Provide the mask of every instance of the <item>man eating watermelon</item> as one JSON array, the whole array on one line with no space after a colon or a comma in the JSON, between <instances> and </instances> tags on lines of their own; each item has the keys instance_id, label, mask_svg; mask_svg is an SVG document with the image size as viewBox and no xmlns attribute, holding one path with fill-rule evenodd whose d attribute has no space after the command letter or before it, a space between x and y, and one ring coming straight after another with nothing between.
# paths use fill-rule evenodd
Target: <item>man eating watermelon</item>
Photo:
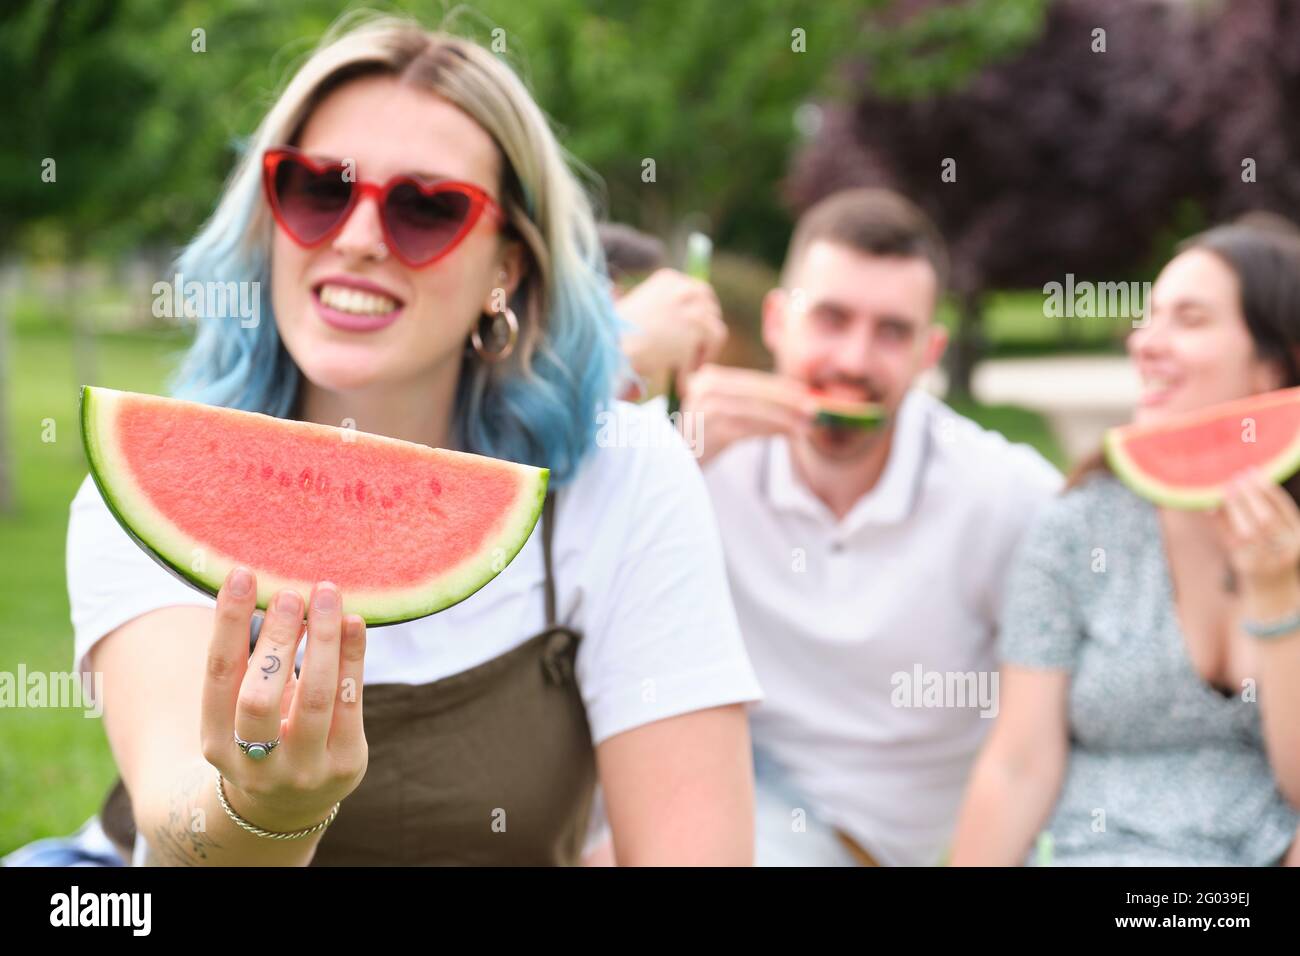
<instances>
[{"instance_id":1,"label":"man eating watermelon","mask_svg":"<svg viewBox=\"0 0 1300 956\"><path fill-rule=\"evenodd\" d=\"M706 365L687 382L681 411L700 417L701 460L723 537L731 587L748 650L767 697L750 711L758 787L756 860L761 864L923 865L940 862L952 831L968 769L997 709L994 645L1004 567L1029 519L1058 489L1061 476L1041 456L957 414L916 385L944 352L948 334L934 317L947 270L943 241L921 211L889 191L861 189L832 194L809 210L797 224L780 283L763 301L763 339L775 358L774 373Z\"/></svg>"}]
</instances>

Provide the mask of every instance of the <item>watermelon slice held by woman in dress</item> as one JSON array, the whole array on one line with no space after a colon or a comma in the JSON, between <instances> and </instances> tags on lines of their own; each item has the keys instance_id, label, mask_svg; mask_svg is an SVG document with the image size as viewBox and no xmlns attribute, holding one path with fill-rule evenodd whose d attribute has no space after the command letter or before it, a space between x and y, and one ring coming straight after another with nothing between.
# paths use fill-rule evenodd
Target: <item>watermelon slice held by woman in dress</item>
<instances>
[{"instance_id":1,"label":"watermelon slice held by woman in dress","mask_svg":"<svg viewBox=\"0 0 1300 956\"><path fill-rule=\"evenodd\" d=\"M1106 457L1113 471L1136 493L1164 507L1187 509L1214 509L1222 503L1226 484L1241 471L1259 468L1275 482L1283 482L1300 470L1300 386L1260 394L1167 417L1149 424L1133 424L1108 430L1105 440Z\"/></svg>"}]
</instances>

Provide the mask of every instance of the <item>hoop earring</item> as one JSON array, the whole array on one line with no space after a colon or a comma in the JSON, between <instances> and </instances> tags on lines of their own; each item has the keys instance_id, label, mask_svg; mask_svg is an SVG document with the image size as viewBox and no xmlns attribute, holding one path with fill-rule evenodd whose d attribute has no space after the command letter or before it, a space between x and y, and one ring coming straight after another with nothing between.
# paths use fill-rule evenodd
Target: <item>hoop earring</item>
<instances>
[{"instance_id":1,"label":"hoop earring","mask_svg":"<svg viewBox=\"0 0 1300 956\"><path fill-rule=\"evenodd\" d=\"M473 327L471 334L471 344L476 354L486 363L491 364L503 361L512 353L518 340L519 326L517 318L512 309L507 307L492 320L495 328L497 318L504 317L508 327L508 336L505 345L496 351L490 351L485 348L479 329L482 320Z\"/></svg>"}]
</instances>

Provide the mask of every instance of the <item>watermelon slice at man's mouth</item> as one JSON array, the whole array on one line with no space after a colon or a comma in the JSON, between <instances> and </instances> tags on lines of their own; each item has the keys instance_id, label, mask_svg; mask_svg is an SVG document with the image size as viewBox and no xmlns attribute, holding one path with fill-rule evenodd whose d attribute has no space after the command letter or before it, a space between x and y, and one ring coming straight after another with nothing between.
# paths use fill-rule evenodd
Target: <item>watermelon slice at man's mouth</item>
<instances>
[{"instance_id":1,"label":"watermelon slice at man's mouth","mask_svg":"<svg viewBox=\"0 0 1300 956\"><path fill-rule=\"evenodd\" d=\"M1213 509L1222 503L1227 483L1245 469L1261 469L1273 482L1283 482L1300 468L1300 386L1260 394L1175 415L1148 423L1138 423L1110 429L1105 436L1105 456L1116 475L1138 494L1162 506L1186 509Z\"/></svg>"},{"instance_id":2,"label":"watermelon slice at man's mouth","mask_svg":"<svg viewBox=\"0 0 1300 956\"><path fill-rule=\"evenodd\" d=\"M814 389L810 390L816 402L817 412L814 420L817 425L840 429L850 429L869 430L881 426L886 420L885 408L878 403L840 398Z\"/></svg>"},{"instance_id":3,"label":"watermelon slice at man's mouth","mask_svg":"<svg viewBox=\"0 0 1300 956\"><path fill-rule=\"evenodd\" d=\"M467 598L503 570L527 541L540 514L549 478L548 470L359 432L168 398L87 386L82 389L81 429L91 474L111 512L132 538L162 565L202 592L215 595L231 568L241 563L257 575L257 605L264 609L275 591L291 587L307 599L315 582L328 579L341 589L344 613L358 613L371 625L392 624L429 615Z\"/></svg>"}]
</instances>

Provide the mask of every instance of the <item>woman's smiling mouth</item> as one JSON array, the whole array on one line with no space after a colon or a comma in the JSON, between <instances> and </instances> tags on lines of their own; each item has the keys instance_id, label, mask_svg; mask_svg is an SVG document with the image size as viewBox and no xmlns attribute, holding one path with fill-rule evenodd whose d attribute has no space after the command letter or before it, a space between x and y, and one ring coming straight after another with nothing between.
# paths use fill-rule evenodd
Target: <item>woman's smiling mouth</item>
<instances>
[{"instance_id":1,"label":"woman's smiling mouth","mask_svg":"<svg viewBox=\"0 0 1300 956\"><path fill-rule=\"evenodd\" d=\"M403 306L401 302L367 281L331 277L312 289L312 297L318 313L324 322L332 327L347 331L376 331L389 325L400 316Z\"/></svg>"}]
</instances>

